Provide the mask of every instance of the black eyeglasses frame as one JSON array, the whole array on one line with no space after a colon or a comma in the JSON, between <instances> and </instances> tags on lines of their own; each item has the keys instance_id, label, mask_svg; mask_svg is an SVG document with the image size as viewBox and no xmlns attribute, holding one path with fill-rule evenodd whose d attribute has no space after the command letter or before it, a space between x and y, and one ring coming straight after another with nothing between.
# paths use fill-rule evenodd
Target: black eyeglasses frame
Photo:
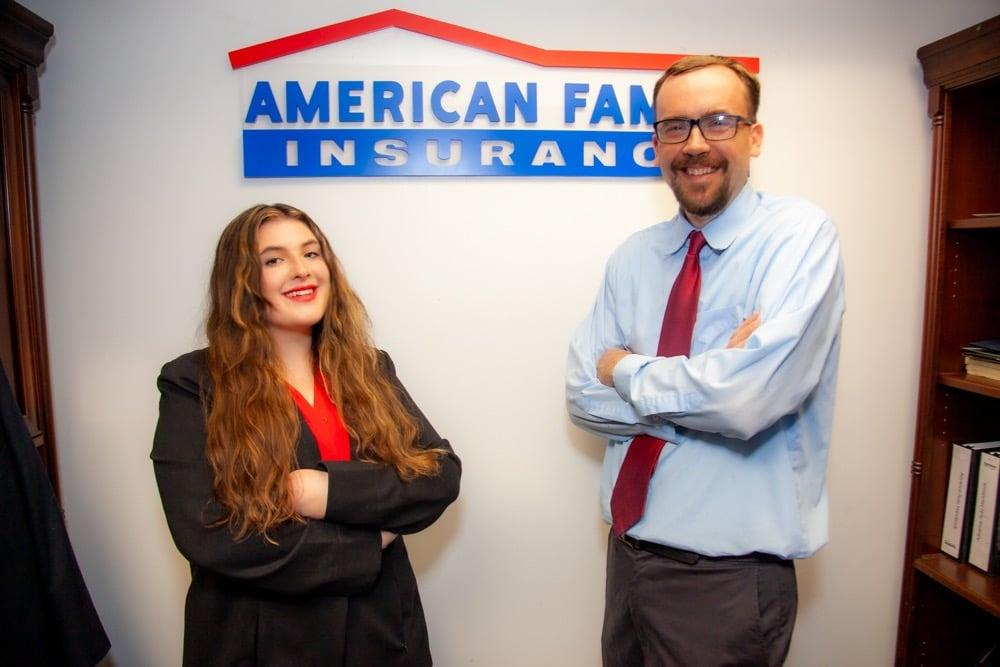
<instances>
[{"instance_id":1,"label":"black eyeglasses frame","mask_svg":"<svg viewBox=\"0 0 1000 667\"><path fill-rule=\"evenodd\" d=\"M664 118L653 123L653 132L659 142L666 144L678 144L686 142L690 137L691 132L694 126L698 126L703 138L707 141L717 142L730 140L735 137L741 123L752 127L756 122L745 117L735 114L721 113L713 113L696 119L677 117ZM722 117L730 119L736 119L732 135L724 138L715 139L709 138L701 127L701 123L709 119L715 119ZM683 139L672 141L667 141L662 138L658 129L661 124L668 122L678 122L683 121L688 124L687 132Z\"/></svg>"}]
</instances>

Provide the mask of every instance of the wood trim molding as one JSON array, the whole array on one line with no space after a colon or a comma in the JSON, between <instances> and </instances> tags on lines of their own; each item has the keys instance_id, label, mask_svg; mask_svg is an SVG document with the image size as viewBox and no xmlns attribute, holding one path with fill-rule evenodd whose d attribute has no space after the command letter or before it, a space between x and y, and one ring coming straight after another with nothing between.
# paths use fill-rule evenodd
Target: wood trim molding
<instances>
[{"instance_id":1,"label":"wood trim molding","mask_svg":"<svg viewBox=\"0 0 1000 667\"><path fill-rule=\"evenodd\" d=\"M47 469L57 496L59 492L43 293L40 238L38 221L34 140L34 114L38 106L38 89L37 68L42 65L46 46L54 32L52 25L23 7L7 0L0 0L0 164L0 171L3 175L1 209L5 276L1 286L6 289L3 335L7 373L36 447Z\"/></svg>"},{"instance_id":2,"label":"wood trim molding","mask_svg":"<svg viewBox=\"0 0 1000 667\"><path fill-rule=\"evenodd\" d=\"M955 88L989 78L1000 74L1000 14L969 28L920 48L916 54L922 65L925 85L929 88L940 85L949 88Z\"/></svg>"}]
</instances>

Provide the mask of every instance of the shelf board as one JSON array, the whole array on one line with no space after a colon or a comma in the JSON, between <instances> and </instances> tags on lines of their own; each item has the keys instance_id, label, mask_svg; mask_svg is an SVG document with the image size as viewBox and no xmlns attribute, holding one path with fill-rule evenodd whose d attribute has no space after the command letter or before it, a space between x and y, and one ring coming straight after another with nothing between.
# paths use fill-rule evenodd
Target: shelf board
<instances>
[{"instance_id":1,"label":"shelf board","mask_svg":"<svg viewBox=\"0 0 1000 667\"><path fill-rule=\"evenodd\" d=\"M916 569L994 616L1000 618L1000 577L987 575L976 568L966 563L961 563L954 559L941 553L925 554L915 560L914 565Z\"/></svg>"},{"instance_id":2,"label":"shelf board","mask_svg":"<svg viewBox=\"0 0 1000 667\"><path fill-rule=\"evenodd\" d=\"M949 220L947 225L952 229L977 229L1000 228L1000 214L997 215L981 216Z\"/></svg>"},{"instance_id":3,"label":"shelf board","mask_svg":"<svg viewBox=\"0 0 1000 667\"><path fill-rule=\"evenodd\" d=\"M1000 381L996 381L978 376L971 376L964 373L940 373L938 376L939 383L947 386L982 395L994 398L1000 398Z\"/></svg>"}]
</instances>

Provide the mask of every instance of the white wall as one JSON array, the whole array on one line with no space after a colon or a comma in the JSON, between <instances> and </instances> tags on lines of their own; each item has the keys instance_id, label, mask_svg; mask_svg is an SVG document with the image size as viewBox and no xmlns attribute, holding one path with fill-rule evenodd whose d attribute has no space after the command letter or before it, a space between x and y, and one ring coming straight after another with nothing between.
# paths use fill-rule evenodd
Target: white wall
<instances>
[{"instance_id":1,"label":"white wall","mask_svg":"<svg viewBox=\"0 0 1000 667\"><path fill-rule=\"evenodd\" d=\"M37 129L45 287L61 476L70 533L119 665L178 665L187 572L166 531L148 457L156 415L155 377L162 362L197 345L210 257L219 231L236 212L257 201L288 201L312 213L326 230L371 312L379 344L391 351L411 392L466 462L462 497L442 520L411 543L438 665L598 665L605 529L597 512L597 476L603 443L572 428L562 405L566 340L590 305L607 255L627 234L672 215L672 196L660 182L575 179L379 179L244 181L240 174L238 80L225 60L228 50L394 6L338 0L233 3L21 0L57 27L42 79ZM893 656L916 393L929 179L929 126L915 49L997 12L996 0L965 0L715 3L634 1L625 12L612 3L514 0L490 5L444 0L402 3L403 9L547 48L687 53L716 52L760 57L766 139L752 179L762 190L808 196L829 210L839 224L848 279L848 302L829 478L832 500L832 543L800 566L800 614L789 665L887 665Z\"/></svg>"}]
</instances>

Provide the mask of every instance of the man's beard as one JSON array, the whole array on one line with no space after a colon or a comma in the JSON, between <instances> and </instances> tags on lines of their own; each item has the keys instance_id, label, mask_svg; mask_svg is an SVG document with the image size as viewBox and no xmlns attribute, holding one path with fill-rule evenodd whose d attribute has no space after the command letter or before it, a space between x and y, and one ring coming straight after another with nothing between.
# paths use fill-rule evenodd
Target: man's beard
<instances>
[{"instance_id":1,"label":"man's beard","mask_svg":"<svg viewBox=\"0 0 1000 667\"><path fill-rule=\"evenodd\" d=\"M692 159L678 158L671 163L670 167L675 177L668 182L682 210L686 213L699 217L708 217L713 216L725 209L729 202L729 195L727 187L728 161L724 159L710 160L703 158L696 158ZM676 173L692 167L709 167L716 168L723 173L723 180L713 196L707 200L690 195L690 187L681 184L681 177Z\"/></svg>"}]
</instances>

